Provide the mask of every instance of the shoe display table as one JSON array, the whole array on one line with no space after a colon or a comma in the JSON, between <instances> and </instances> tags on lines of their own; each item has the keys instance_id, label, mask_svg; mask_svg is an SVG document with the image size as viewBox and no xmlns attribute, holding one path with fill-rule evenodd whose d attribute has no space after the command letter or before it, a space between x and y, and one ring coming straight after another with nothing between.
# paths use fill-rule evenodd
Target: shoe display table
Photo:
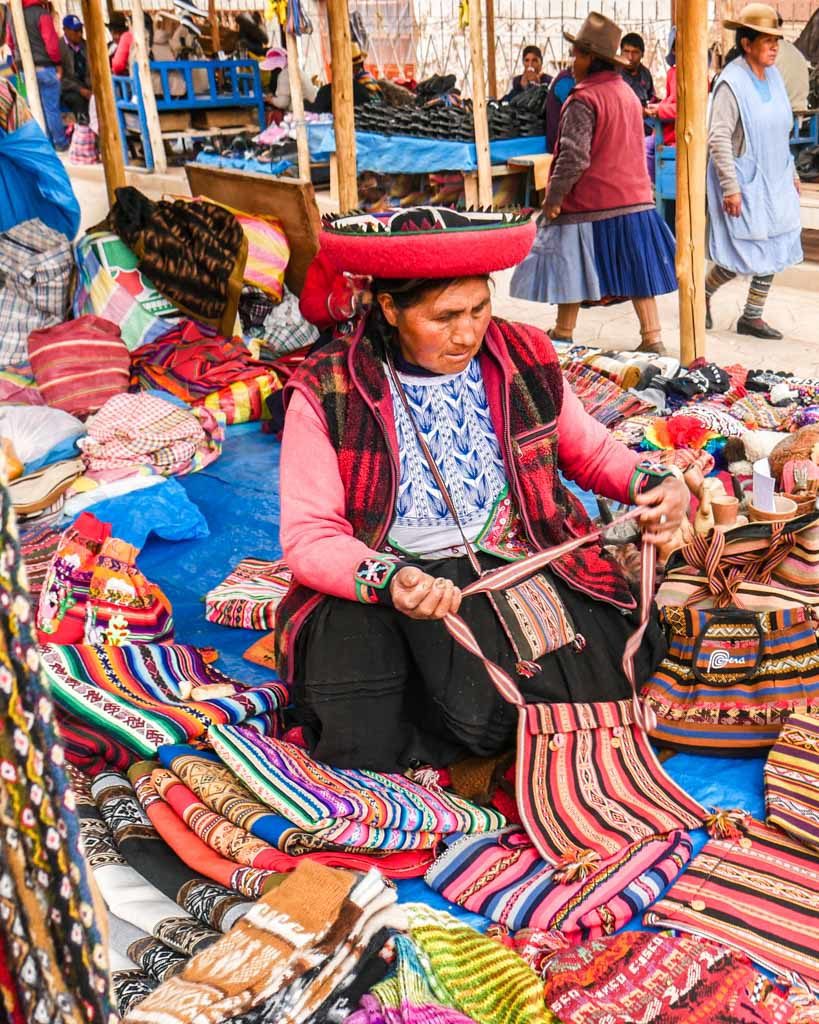
<instances>
[{"instance_id":1,"label":"shoe display table","mask_svg":"<svg viewBox=\"0 0 819 1024\"><path fill-rule=\"evenodd\" d=\"M477 206L477 151L474 143L401 135L386 135L356 131L357 170L396 174L420 174L447 171L461 171L464 175L466 206ZM528 167L508 163L515 158L545 153L546 145L545 136L521 137L490 142L490 157L493 168L493 177L516 173L527 173ZM317 163L330 161L331 181L331 193L337 194L332 187L336 177L335 139L332 124L310 124L307 128L311 160Z\"/></svg>"}]
</instances>

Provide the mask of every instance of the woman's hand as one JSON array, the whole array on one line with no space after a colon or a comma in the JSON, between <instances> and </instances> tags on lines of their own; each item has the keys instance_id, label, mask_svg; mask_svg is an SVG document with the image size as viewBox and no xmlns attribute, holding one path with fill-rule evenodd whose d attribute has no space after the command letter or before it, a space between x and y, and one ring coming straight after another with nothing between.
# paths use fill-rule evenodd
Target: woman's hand
<instances>
[{"instance_id":1,"label":"woman's hand","mask_svg":"<svg viewBox=\"0 0 819 1024\"><path fill-rule=\"evenodd\" d=\"M669 543L677 532L687 515L691 497L688 487L676 477L665 478L658 486L637 496L636 504L645 510L640 517L640 525L643 532L643 541L661 547Z\"/></svg>"},{"instance_id":2,"label":"woman's hand","mask_svg":"<svg viewBox=\"0 0 819 1024\"><path fill-rule=\"evenodd\" d=\"M796 174L794 177L794 186L797 194L801 196L801 179Z\"/></svg>"},{"instance_id":3,"label":"woman's hand","mask_svg":"<svg viewBox=\"0 0 819 1024\"><path fill-rule=\"evenodd\" d=\"M561 212L561 204L548 204L544 203L543 208L543 212L546 218L551 221L557 218Z\"/></svg>"},{"instance_id":4,"label":"woman's hand","mask_svg":"<svg viewBox=\"0 0 819 1024\"><path fill-rule=\"evenodd\" d=\"M741 193L724 196L723 201L724 210L728 215L736 218L740 217L742 205Z\"/></svg>"},{"instance_id":5,"label":"woman's hand","mask_svg":"<svg viewBox=\"0 0 819 1024\"><path fill-rule=\"evenodd\" d=\"M644 108L644 116L650 118L656 118L658 114L659 104L647 104Z\"/></svg>"},{"instance_id":6,"label":"woman's hand","mask_svg":"<svg viewBox=\"0 0 819 1024\"><path fill-rule=\"evenodd\" d=\"M390 591L394 607L401 612L411 618L421 620L443 619L447 614L455 614L459 609L462 597L461 592L450 580L441 577L435 578L412 566L407 566L398 571L390 583Z\"/></svg>"}]
</instances>

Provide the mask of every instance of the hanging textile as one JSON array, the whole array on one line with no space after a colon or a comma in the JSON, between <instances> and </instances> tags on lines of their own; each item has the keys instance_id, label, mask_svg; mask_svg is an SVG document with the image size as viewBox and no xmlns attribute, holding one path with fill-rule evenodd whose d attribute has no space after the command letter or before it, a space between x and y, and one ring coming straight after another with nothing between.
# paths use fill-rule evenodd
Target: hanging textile
<instances>
[{"instance_id":1,"label":"hanging textile","mask_svg":"<svg viewBox=\"0 0 819 1024\"><path fill-rule=\"evenodd\" d=\"M28 595L9 493L4 485L0 487L0 523L3 533L3 556L0 560L0 829L0 916L4 945L5 978L0 978L0 990L14 985L15 1000L27 1020L63 1024L106 1024L114 1020L104 941L96 918L89 874L81 849L73 796L63 767L64 757L55 729L53 708L32 637L33 608Z\"/></svg>"}]
</instances>

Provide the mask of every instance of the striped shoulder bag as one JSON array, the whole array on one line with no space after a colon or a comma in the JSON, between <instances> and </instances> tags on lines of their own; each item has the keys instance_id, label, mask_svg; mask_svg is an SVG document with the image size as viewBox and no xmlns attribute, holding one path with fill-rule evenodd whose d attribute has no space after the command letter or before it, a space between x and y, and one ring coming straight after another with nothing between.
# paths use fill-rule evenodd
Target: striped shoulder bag
<instances>
[{"instance_id":1,"label":"striped shoulder bag","mask_svg":"<svg viewBox=\"0 0 819 1024\"><path fill-rule=\"evenodd\" d=\"M706 811L670 779L655 756L645 731L653 726L653 717L637 697L634 660L649 621L655 585L656 548L643 544L641 570L641 616L639 626L626 645L622 666L634 692L631 700L585 703L527 704L516 683L505 670L485 656L472 630L459 615L447 615L443 623L456 641L480 659L500 696L518 709L516 799L523 826L541 857L555 864L555 881L582 881L604 861L638 840L702 826ZM518 673L525 676L540 670L537 659L574 641L574 632L559 597L541 570L559 557L601 538L602 529L484 573L461 526L448 489L413 418L394 366L387 366L431 472L461 534L465 550L477 578L461 590L465 598L481 593L488 597L518 659ZM632 510L615 522L626 522L640 515L641 510Z\"/></svg>"}]
</instances>

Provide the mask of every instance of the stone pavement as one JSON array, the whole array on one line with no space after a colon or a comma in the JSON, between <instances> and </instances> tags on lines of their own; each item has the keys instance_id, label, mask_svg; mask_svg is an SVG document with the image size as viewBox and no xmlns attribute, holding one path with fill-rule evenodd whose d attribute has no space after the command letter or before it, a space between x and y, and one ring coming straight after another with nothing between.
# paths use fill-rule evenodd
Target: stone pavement
<instances>
[{"instance_id":1,"label":"stone pavement","mask_svg":"<svg viewBox=\"0 0 819 1024\"><path fill-rule=\"evenodd\" d=\"M722 366L737 363L752 368L777 369L819 377L819 263L805 263L777 276L766 307L766 319L786 335L782 342L766 342L736 335L733 329L744 304L747 281L733 281L720 290L713 302L714 330L708 334L706 355ZM581 310L575 338L579 342L615 349L634 349L640 343L637 317L629 303L610 307ZM82 227L86 228L104 218L108 208L101 166L79 167L67 165L83 214ZM547 329L554 324L555 307L514 299L509 296L510 271L495 275L494 309L498 315ZM129 182L153 198L160 198L165 194L189 194L183 169L173 169L164 177L128 173ZM679 354L677 293L659 298L658 303L665 345L674 354ZM323 193L318 193L319 205L323 207Z\"/></svg>"}]
</instances>

